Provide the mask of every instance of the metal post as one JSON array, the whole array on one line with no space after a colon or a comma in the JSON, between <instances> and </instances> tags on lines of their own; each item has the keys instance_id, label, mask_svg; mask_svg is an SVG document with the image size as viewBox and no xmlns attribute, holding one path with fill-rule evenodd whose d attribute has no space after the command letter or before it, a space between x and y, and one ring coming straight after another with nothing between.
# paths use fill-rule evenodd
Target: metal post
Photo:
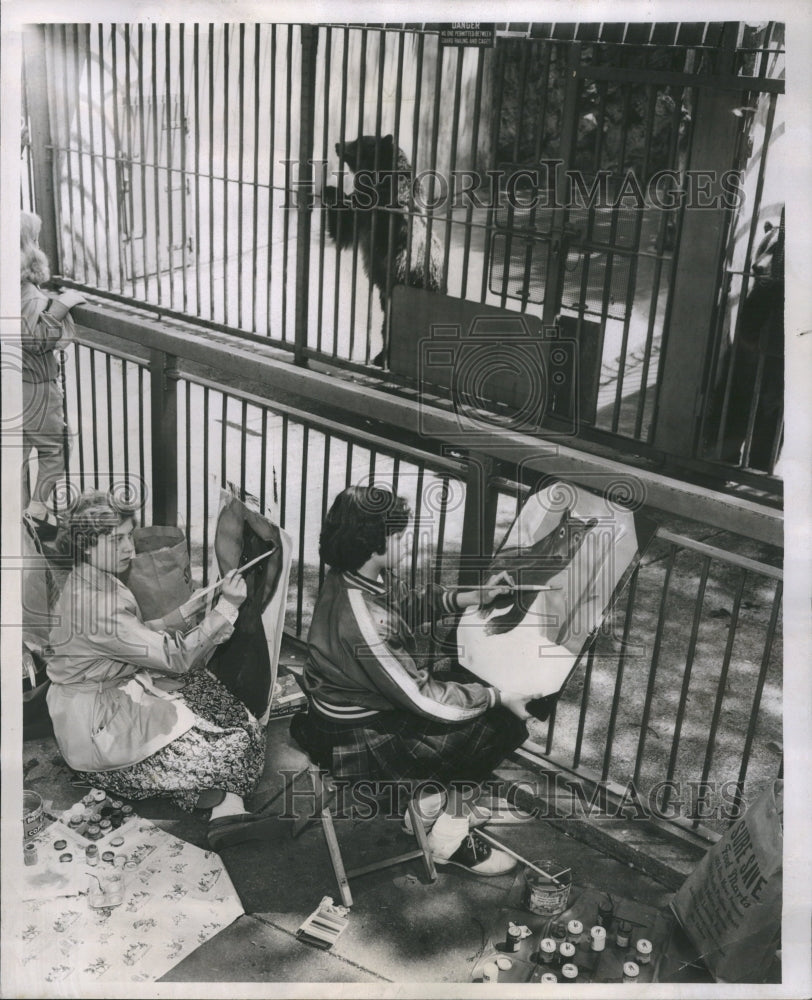
<instances>
[{"instance_id":1,"label":"metal post","mask_svg":"<svg viewBox=\"0 0 812 1000\"><path fill-rule=\"evenodd\" d=\"M493 460L484 456L469 455L466 477L466 493L461 546L461 554L458 581L460 585L479 585L481 581L481 570L492 554L496 520L497 493L491 482L493 471Z\"/></svg>"},{"instance_id":2,"label":"metal post","mask_svg":"<svg viewBox=\"0 0 812 1000\"><path fill-rule=\"evenodd\" d=\"M298 161L298 178L295 204L297 209L297 231L294 362L299 365L306 365L305 353L307 346L310 267L310 243L311 221L314 187L312 160L314 144L315 86L318 28L313 25L301 25L301 60L300 135Z\"/></svg>"},{"instance_id":3,"label":"metal post","mask_svg":"<svg viewBox=\"0 0 812 1000\"><path fill-rule=\"evenodd\" d=\"M45 25L35 25L26 28L23 37L23 52L26 86L26 95L30 124L31 157L36 211L42 220L39 241L55 273L61 273L61 261L56 214L56 204L53 171L53 153L47 92L48 88L46 56Z\"/></svg>"},{"instance_id":4,"label":"metal post","mask_svg":"<svg viewBox=\"0 0 812 1000\"><path fill-rule=\"evenodd\" d=\"M176 525L178 508L178 453L177 444L178 432L177 379L175 369L175 357L158 350L150 350L150 378L152 478L152 507L154 523L164 525Z\"/></svg>"}]
</instances>

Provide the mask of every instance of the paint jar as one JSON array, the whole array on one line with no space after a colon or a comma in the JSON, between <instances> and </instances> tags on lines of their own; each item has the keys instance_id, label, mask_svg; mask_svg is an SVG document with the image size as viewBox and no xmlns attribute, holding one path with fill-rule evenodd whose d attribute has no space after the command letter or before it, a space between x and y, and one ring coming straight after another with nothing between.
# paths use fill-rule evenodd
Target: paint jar
<instances>
[{"instance_id":1,"label":"paint jar","mask_svg":"<svg viewBox=\"0 0 812 1000\"><path fill-rule=\"evenodd\" d=\"M506 971L510 970L514 966L511 960L505 956L499 956L496 960L497 968L501 971Z\"/></svg>"},{"instance_id":2,"label":"paint jar","mask_svg":"<svg viewBox=\"0 0 812 1000\"><path fill-rule=\"evenodd\" d=\"M489 962L484 965L482 969L482 981L485 983L493 983L498 982L499 971L495 962Z\"/></svg>"},{"instance_id":3,"label":"paint jar","mask_svg":"<svg viewBox=\"0 0 812 1000\"><path fill-rule=\"evenodd\" d=\"M598 907L597 924L609 930L612 925L614 917L614 903L610 898L604 902L600 903Z\"/></svg>"},{"instance_id":4,"label":"paint jar","mask_svg":"<svg viewBox=\"0 0 812 1000\"><path fill-rule=\"evenodd\" d=\"M123 902L124 894L124 878L120 872L114 870L89 876L88 893L88 903L94 909L109 908L117 906Z\"/></svg>"},{"instance_id":5,"label":"paint jar","mask_svg":"<svg viewBox=\"0 0 812 1000\"><path fill-rule=\"evenodd\" d=\"M521 930L515 924L511 923L508 927L505 942L505 950L511 952L517 952L519 949L522 937Z\"/></svg>"},{"instance_id":6,"label":"paint jar","mask_svg":"<svg viewBox=\"0 0 812 1000\"><path fill-rule=\"evenodd\" d=\"M621 920L617 925L616 934L616 944L618 948L628 948L630 943L630 938L632 927L630 923Z\"/></svg>"},{"instance_id":7,"label":"paint jar","mask_svg":"<svg viewBox=\"0 0 812 1000\"><path fill-rule=\"evenodd\" d=\"M43 805L41 796L36 792L29 790L23 790L23 837L24 841L29 840L37 835L42 828L43 820Z\"/></svg>"},{"instance_id":8,"label":"paint jar","mask_svg":"<svg viewBox=\"0 0 812 1000\"><path fill-rule=\"evenodd\" d=\"M566 983L573 983L577 981L578 975L578 967L572 963L566 963L560 968L562 980Z\"/></svg>"},{"instance_id":9,"label":"paint jar","mask_svg":"<svg viewBox=\"0 0 812 1000\"><path fill-rule=\"evenodd\" d=\"M86 861L89 866L94 867L98 865L99 859L99 853L97 845L93 843L87 845L86 850Z\"/></svg>"},{"instance_id":10,"label":"paint jar","mask_svg":"<svg viewBox=\"0 0 812 1000\"><path fill-rule=\"evenodd\" d=\"M606 930L604 926L598 925L592 927L590 931L591 943L591 950L595 952L600 952L604 951L606 942Z\"/></svg>"},{"instance_id":11,"label":"paint jar","mask_svg":"<svg viewBox=\"0 0 812 1000\"><path fill-rule=\"evenodd\" d=\"M639 968L637 964L631 961L624 963L622 979L623 982L637 982L639 975Z\"/></svg>"},{"instance_id":12,"label":"paint jar","mask_svg":"<svg viewBox=\"0 0 812 1000\"><path fill-rule=\"evenodd\" d=\"M551 964L554 960L557 948L555 940L549 937L541 939L539 949L539 954L541 961L545 964Z\"/></svg>"},{"instance_id":13,"label":"paint jar","mask_svg":"<svg viewBox=\"0 0 812 1000\"><path fill-rule=\"evenodd\" d=\"M105 802L106 797L106 792L101 789L92 789L91 794L92 800L97 803Z\"/></svg>"},{"instance_id":14,"label":"paint jar","mask_svg":"<svg viewBox=\"0 0 812 1000\"><path fill-rule=\"evenodd\" d=\"M122 815L125 821L130 818L133 814L133 807L125 804L121 808Z\"/></svg>"},{"instance_id":15,"label":"paint jar","mask_svg":"<svg viewBox=\"0 0 812 1000\"><path fill-rule=\"evenodd\" d=\"M572 942L564 941L559 945L559 956L562 963L570 962L574 957L576 948Z\"/></svg>"},{"instance_id":16,"label":"paint jar","mask_svg":"<svg viewBox=\"0 0 812 1000\"><path fill-rule=\"evenodd\" d=\"M90 824L87 828L85 835L89 840L96 840L101 839L102 835L101 829L98 825L94 824Z\"/></svg>"},{"instance_id":17,"label":"paint jar","mask_svg":"<svg viewBox=\"0 0 812 1000\"><path fill-rule=\"evenodd\" d=\"M110 832L112 828L111 821L108 819L104 818L100 820L99 826L103 836Z\"/></svg>"},{"instance_id":18,"label":"paint jar","mask_svg":"<svg viewBox=\"0 0 812 1000\"><path fill-rule=\"evenodd\" d=\"M583 926L582 922L576 919L574 919L569 921L567 928L567 936L568 940L574 943L578 943L583 933Z\"/></svg>"},{"instance_id":19,"label":"paint jar","mask_svg":"<svg viewBox=\"0 0 812 1000\"><path fill-rule=\"evenodd\" d=\"M556 922L551 926L550 933L553 938L559 943L566 939L566 924L562 922Z\"/></svg>"},{"instance_id":20,"label":"paint jar","mask_svg":"<svg viewBox=\"0 0 812 1000\"><path fill-rule=\"evenodd\" d=\"M27 866L32 866L37 864L38 856L37 846L35 842L31 841L24 844L24 864Z\"/></svg>"},{"instance_id":21,"label":"paint jar","mask_svg":"<svg viewBox=\"0 0 812 1000\"><path fill-rule=\"evenodd\" d=\"M636 962L640 965L648 964L651 961L652 945L649 940L641 938L636 942Z\"/></svg>"},{"instance_id":22,"label":"paint jar","mask_svg":"<svg viewBox=\"0 0 812 1000\"><path fill-rule=\"evenodd\" d=\"M570 893L572 877L571 871L565 870L565 866L553 860L534 861L535 866L547 872L552 878L546 877L527 867L524 875L525 883L523 902L525 907L532 913L544 916L552 916L566 909Z\"/></svg>"},{"instance_id":23,"label":"paint jar","mask_svg":"<svg viewBox=\"0 0 812 1000\"><path fill-rule=\"evenodd\" d=\"M553 973L549 972L546 972L541 975L540 980L541 983L554 984L558 982L557 976Z\"/></svg>"}]
</instances>

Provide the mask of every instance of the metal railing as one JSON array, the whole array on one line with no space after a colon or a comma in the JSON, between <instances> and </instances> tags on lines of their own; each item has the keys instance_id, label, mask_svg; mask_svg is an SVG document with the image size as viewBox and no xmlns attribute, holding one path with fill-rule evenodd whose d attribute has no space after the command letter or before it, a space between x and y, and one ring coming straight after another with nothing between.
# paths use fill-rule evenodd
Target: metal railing
<instances>
[{"instance_id":1,"label":"metal railing","mask_svg":"<svg viewBox=\"0 0 812 1000\"><path fill-rule=\"evenodd\" d=\"M410 569L412 583L455 582L466 569L486 564L531 486L516 467L513 476L500 475L476 454L443 457L403 444L399 429L381 421L373 434L322 412L319 396L281 404L251 378L255 361L208 342L203 349L214 363L207 372L178 354L174 337L153 325L149 337L104 319L104 312L95 314L96 331L82 328L67 363L67 415L74 434L66 492L88 485L105 488L145 484L143 517L185 522L194 571L206 583L212 542L210 519L216 508L216 490L228 484L269 511L293 537L293 557L286 617L287 634L304 640L324 569L318 555L317 538L328 504L346 484L375 480L406 495L415 513ZM661 528L545 725L533 724L533 736L545 758L577 777L621 789L631 782L676 824L710 836L781 767L781 554L768 546L731 539L747 556ZM449 650L433 632L421 641L426 656L442 659Z\"/></svg>"},{"instance_id":2,"label":"metal railing","mask_svg":"<svg viewBox=\"0 0 812 1000\"><path fill-rule=\"evenodd\" d=\"M781 27L709 24L500 25L495 49L444 48L435 25L47 25L27 45L27 77L47 80L49 136L38 130L33 155L51 170L53 205L38 197L41 212L53 212L54 252L62 276L83 288L294 351L296 359L368 366L392 336L427 336L393 326L391 289L398 276L367 277L365 258L398 255L419 260L408 280L460 298L567 324L580 345L580 436L650 460L725 477L780 493L775 467L780 452L782 420L771 360L758 359L743 377L737 304L747 296L747 277L736 295L740 234L733 232L712 263L726 289L721 299L712 280L702 284L707 331L674 307L679 281L709 274L709 261L695 255L697 232L686 233L684 198L676 209L527 208L520 197L501 208L465 196L456 206L446 182L459 175L479 184L490 171L516 171L553 157L589 182L604 173L613 196L631 171L642 185L660 169L674 171L673 195L684 189L686 168L743 169L754 101L768 109L766 131L748 171L760 180L742 271L747 273L771 140L780 102L783 46ZM357 136L387 134L422 181L423 205L389 205L350 222L349 245L342 250L327 232L324 190L341 186L340 159ZM712 164L702 139L739 101L741 126ZM709 88L740 90L707 121L699 95ZM696 383L698 423L685 428L685 386ZM746 418L735 412L752 382ZM732 442L729 427L744 424Z\"/></svg>"}]
</instances>

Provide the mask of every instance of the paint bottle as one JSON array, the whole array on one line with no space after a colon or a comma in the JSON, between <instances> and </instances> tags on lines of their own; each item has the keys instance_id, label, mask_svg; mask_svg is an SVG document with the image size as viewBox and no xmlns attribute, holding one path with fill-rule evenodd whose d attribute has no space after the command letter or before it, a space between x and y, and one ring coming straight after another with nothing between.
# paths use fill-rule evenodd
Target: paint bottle
<instances>
[{"instance_id":1,"label":"paint bottle","mask_svg":"<svg viewBox=\"0 0 812 1000\"><path fill-rule=\"evenodd\" d=\"M618 924L616 931L616 944L618 948L628 948L630 943L630 936L632 928L628 922L621 920Z\"/></svg>"},{"instance_id":2,"label":"paint bottle","mask_svg":"<svg viewBox=\"0 0 812 1000\"><path fill-rule=\"evenodd\" d=\"M518 926L512 923L510 923L507 930L505 942L505 950L512 952L517 952L519 949L522 937L521 932Z\"/></svg>"},{"instance_id":3,"label":"paint bottle","mask_svg":"<svg viewBox=\"0 0 812 1000\"><path fill-rule=\"evenodd\" d=\"M636 963L630 961L625 963L623 967L623 972L622 981L625 982L633 983L638 981L639 973L639 969Z\"/></svg>"},{"instance_id":4,"label":"paint bottle","mask_svg":"<svg viewBox=\"0 0 812 1000\"><path fill-rule=\"evenodd\" d=\"M27 866L33 866L37 864L38 858L37 844L31 841L30 841L24 845L24 864Z\"/></svg>"},{"instance_id":5,"label":"paint bottle","mask_svg":"<svg viewBox=\"0 0 812 1000\"><path fill-rule=\"evenodd\" d=\"M636 961L638 965L648 964L651 960L652 946L651 942L647 939L641 938L636 942Z\"/></svg>"},{"instance_id":6,"label":"paint bottle","mask_svg":"<svg viewBox=\"0 0 812 1000\"><path fill-rule=\"evenodd\" d=\"M570 984L576 982L578 977L578 967L572 963L565 963L561 969L561 976L563 981Z\"/></svg>"},{"instance_id":7,"label":"paint bottle","mask_svg":"<svg viewBox=\"0 0 812 1000\"><path fill-rule=\"evenodd\" d=\"M614 903L609 897L607 900L599 904L598 909L597 923L608 930L611 929L614 917Z\"/></svg>"},{"instance_id":8,"label":"paint bottle","mask_svg":"<svg viewBox=\"0 0 812 1000\"><path fill-rule=\"evenodd\" d=\"M559 945L559 959L562 965L571 962L575 954L575 946L572 942L564 941Z\"/></svg>"},{"instance_id":9,"label":"paint bottle","mask_svg":"<svg viewBox=\"0 0 812 1000\"><path fill-rule=\"evenodd\" d=\"M583 926L582 921L575 919L569 921L567 928L567 939L574 943L578 943L583 933Z\"/></svg>"},{"instance_id":10,"label":"paint bottle","mask_svg":"<svg viewBox=\"0 0 812 1000\"><path fill-rule=\"evenodd\" d=\"M86 861L89 866L97 866L99 861L99 854L98 847L95 843L87 844L86 851Z\"/></svg>"},{"instance_id":11,"label":"paint bottle","mask_svg":"<svg viewBox=\"0 0 812 1000\"><path fill-rule=\"evenodd\" d=\"M551 964L554 960L557 948L555 940L548 937L540 940L539 953L542 963L547 964Z\"/></svg>"},{"instance_id":12,"label":"paint bottle","mask_svg":"<svg viewBox=\"0 0 812 1000\"><path fill-rule=\"evenodd\" d=\"M540 980L541 983L554 984L558 982L557 976L553 973L549 972L546 972L541 975Z\"/></svg>"},{"instance_id":13,"label":"paint bottle","mask_svg":"<svg viewBox=\"0 0 812 1000\"><path fill-rule=\"evenodd\" d=\"M591 943L591 950L594 952L600 952L604 951L606 942L606 928L600 924L592 927L590 931Z\"/></svg>"}]
</instances>

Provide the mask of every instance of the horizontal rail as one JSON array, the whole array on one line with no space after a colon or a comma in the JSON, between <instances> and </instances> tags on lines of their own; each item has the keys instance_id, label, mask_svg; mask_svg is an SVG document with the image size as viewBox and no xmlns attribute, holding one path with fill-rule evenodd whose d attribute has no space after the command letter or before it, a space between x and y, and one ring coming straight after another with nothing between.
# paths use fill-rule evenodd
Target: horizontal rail
<instances>
[{"instance_id":1,"label":"horizontal rail","mask_svg":"<svg viewBox=\"0 0 812 1000\"><path fill-rule=\"evenodd\" d=\"M779 547L783 546L783 514L741 497L732 497L621 462L579 451L551 435L522 433L493 426L422 402L400 398L379 389L294 365L283 353L260 346L229 344L227 348L195 331L193 324L169 323L106 306L86 305L75 309L77 322L90 335L93 330L214 368L225 377L231 376L263 386L269 405L281 402L310 406L316 401L356 425L359 414L367 414L392 432L434 442L439 449L473 450L503 463L507 461L538 474L559 476L590 488L634 477L640 485L647 505Z\"/></svg>"},{"instance_id":2,"label":"horizontal rail","mask_svg":"<svg viewBox=\"0 0 812 1000\"><path fill-rule=\"evenodd\" d=\"M733 553L694 539L659 528L656 537L665 542L671 543L681 548L690 550L698 553L777 580L783 580L783 572L780 568Z\"/></svg>"}]
</instances>

